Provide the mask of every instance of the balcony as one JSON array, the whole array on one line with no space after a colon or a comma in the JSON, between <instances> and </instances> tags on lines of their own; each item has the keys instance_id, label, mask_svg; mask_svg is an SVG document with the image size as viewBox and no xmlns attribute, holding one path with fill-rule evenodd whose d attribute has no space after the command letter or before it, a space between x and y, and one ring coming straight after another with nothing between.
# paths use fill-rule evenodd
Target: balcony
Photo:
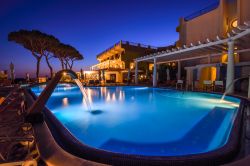
<instances>
[{"instance_id":1,"label":"balcony","mask_svg":"<svg viewBox=\"0 0 250 166\"><path fill-rule=\"evenodd\" d=\"M92 66L91 69L92 70L104 70L102 69L106 70L104 69L117 70L121 70L125 69L125 65L124 61L118 60L107 60L105 61L100 63Z\"/></svg>"}]
</instances>

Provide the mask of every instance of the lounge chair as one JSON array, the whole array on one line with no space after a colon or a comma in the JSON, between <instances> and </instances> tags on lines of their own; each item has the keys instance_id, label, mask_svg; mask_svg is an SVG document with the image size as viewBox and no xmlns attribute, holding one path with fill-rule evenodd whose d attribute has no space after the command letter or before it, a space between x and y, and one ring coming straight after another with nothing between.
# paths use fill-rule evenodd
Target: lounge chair
<instances>
[{"instance_id":1,"label":"lounge chair","mask_svg":"<svg viewBox=\"0 0 250 166\"><path fill-rule=\"evenodd\" d=\"M89 80L88 85L94 85L95 84L94 80Z\"/></svg>"},{"instance_id":2,"label":"lounge chair","mask_svg":"<svg viewBox=\"0 0 250 166\"><path fill-rule=\"evenodd\" d=\"M12 165L16 164L17 160L19 163L23 163L28 162L24 160L27 159L33 160L39 156L34 143L34 137L32 136L25 135L23 136L4 136L6 137L1 136L0 139L0 162L1 160L4 164L5 165ZM36 154L36 156L32 156ZM36 163L35 161L32 162Z\"/></svg>"},{"instance_id":3,"label":"lounge chair","mask_svg":"<svg viewBox=\"0 0 250 166\"><path fill-rule=\"evenodd\" d=\"M223 81L214 81L214 91L218 91L216 90L219 89L223 92L224 90L224 85Z\"/></svg>"},{"instance_id":4,"label":"lounge chair","mask_svg":"<svg viewBox=\"0 0 250 166\"><path fill-rule=\"evenodd\" d=\"M1 85L0 86L5 87L12 87L11 81L7 79L1 81Z\"/></svg>"},{"instance_id":5,"label":"lounge chair","mask_svg":"<svg viewBox=\"0 0 250 166\"><path fill-rule=\"evenodd\" d=\"M209 90L213 90L213 82L210 80L204 80L203 83L203 90L208 91Z\"/></svg>"},{"instance_id":6,"label":"lounge chair","mask_svg":"<svg viewBox=\"0 0 250 166\"><path fill-rule=\"evenodd\" d=\"M182 80L177 80L176 87L177 90L180 85L181 91L183 89L183 85L184 81Z\"/></svg>"},{"instance_id":7,"label":"lounge chair","mask_svg":"<svg viewBox=\"0 0 250 166\"><path fill-rule=\"evenodd\" d=\"M100 85L100 81L98 80L94 80L94 84L96 85Z\"/></svg>"},{"instance_id":8,"label":"lounge chair","mask_svg":"<svg viewBox=\"0 0 250 166\"><path fill-rule=\"evenodd\" d=\"M11 93L6 97L1 100L3 100L0 105L0 112L1 112L7 109L7 108L16 107L17 103L21 103L23 107L24 105L25 104L21 102L23 101L24 103L25 96L24 98L24 94L23 92L15 93L17 92L13 92Z\"/></svg>"},{"instance_id":9,"label":"lounge chair","mask_svg":"<svg viewBox=\"0 0 250 166\"><path fill-rule=\"evenodd\" d=\"M18 152L18 148L17 150L16 147L21 147L25 148L27 153L24 154L27 155L34 144L33 130L31 124L24 121L24 118L17 118L22 116L14 112L10 112L8 109L4 114L5 114L4 118L0 122L0 128L1 132L0 137L0 158L5 162L13 161L13 152ZM21 155L20 151L18 154Z\"/></svg>"}]
</instances>

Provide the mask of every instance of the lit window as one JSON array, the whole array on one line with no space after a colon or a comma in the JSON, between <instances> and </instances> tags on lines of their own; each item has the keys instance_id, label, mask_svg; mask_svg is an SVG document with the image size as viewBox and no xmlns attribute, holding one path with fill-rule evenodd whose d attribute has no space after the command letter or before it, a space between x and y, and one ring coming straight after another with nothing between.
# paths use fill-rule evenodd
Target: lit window
<instances>
[{"instance_id":1,"label":"lit window","mask_svg":"<svg viewBox=\"0 0 250 166\"><path fill-rule=\"evenodd\" d=\"M130 69L134 69L135 64L132 62L130 64Z\"/></svg>"},{"instance_id":2,"label":"lit window","mask_svg":"<svg viewBox=\"0 0 250 166\"><path fill-rule=\"evenodd\" d=\"M149 70L152 71L153 69L154 64L149 64Z\"/></svg>"}]
</instances>

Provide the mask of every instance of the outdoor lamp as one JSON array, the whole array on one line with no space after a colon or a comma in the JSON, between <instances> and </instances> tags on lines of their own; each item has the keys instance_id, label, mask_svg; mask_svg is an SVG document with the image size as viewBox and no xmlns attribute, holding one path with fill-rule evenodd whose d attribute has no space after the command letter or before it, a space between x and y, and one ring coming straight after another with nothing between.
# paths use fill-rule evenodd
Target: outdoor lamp
<instances>
[{"instance_id":1,"label":"outdoor lamp","mask_svg":"<svg viewBox=\"0 0 250 166\"><path fill-rule=\"evenodd\" d=\"M231 25L233 28L237 28L238 24L238 20L236 19L233 21L232 21Z\"/></svg>"}]
</instances>

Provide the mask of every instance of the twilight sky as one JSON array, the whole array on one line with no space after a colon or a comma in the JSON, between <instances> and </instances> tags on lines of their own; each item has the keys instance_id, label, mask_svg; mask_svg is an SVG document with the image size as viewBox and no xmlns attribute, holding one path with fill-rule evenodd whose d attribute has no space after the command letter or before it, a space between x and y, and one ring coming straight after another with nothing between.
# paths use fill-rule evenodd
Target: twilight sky
<instances>
[{"instance_id":1,"label":"twilight sky","mask_svg":"<svg viewBox=\"0 0 250 166\"><path fill-rule=\"evenodd\" d=\"M165 46L173 43L178 39L178 35L175 31L180 17L184 17L211 4L216 2L217 0L134 0L0 0L0 70L8 70L10 62L14 63L17 77L23 76L27 72L34 76L36 64L35 58L27 50L13 42L8 42L7 37L8 33L12 31L16 31L20 29L27 29L29 30L36 29L49 34L52 34L65 44L69 44L77 48L83 54L85 59L76 63L74 67L75 70L97 63L96 55L120 40L123 40L156 46ZM43 59L41 66L41 75L47 75L48 69ZM60 69L58 61L53 58L52 63L56 70Z\"/></svg>"}]
</instances>

